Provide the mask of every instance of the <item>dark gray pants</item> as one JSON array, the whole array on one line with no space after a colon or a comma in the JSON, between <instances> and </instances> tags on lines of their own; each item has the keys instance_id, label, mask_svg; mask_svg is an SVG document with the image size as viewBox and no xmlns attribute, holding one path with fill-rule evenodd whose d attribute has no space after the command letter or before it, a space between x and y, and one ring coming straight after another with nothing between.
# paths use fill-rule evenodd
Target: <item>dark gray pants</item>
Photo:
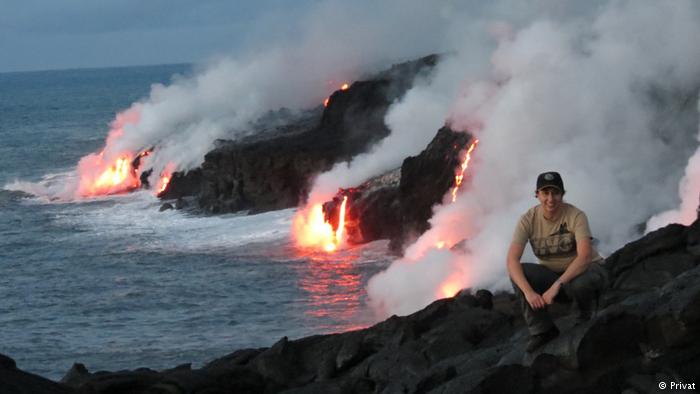
<instances>
[{"instance_id":1,"label":"dark gray pants","mask_svg":"<svg viewBox=\"0 0 700 394\"><path fill-rule=\"evenodd\" d=\"M563 285L554 301L563 303L574 301L578 306L581 319L590 316L597 306L598 298L608 286L608 276L604 267L597 263L593 262L584 273L580 274L568 283ZM516 297L531 335L541 334L551 329L554 324L546 308L534 310L530 306L521 290L512 282ZM523 263L522 266L525 277L535 291L541 295L558 279L560 275L540 264Z\"/></svg>"}]
</instances>

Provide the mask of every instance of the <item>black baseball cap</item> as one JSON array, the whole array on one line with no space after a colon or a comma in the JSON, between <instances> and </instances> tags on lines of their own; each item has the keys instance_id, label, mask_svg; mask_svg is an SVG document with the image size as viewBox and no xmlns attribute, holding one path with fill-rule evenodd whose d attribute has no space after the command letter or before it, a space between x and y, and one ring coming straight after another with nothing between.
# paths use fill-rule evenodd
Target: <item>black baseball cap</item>
<instances>
[{"instance_id":1,"label":"black baseball cap","mask_svg":"<svg viewBox=\"0 0 700 394\"><path fill-rule=\"evenodd\" d=\"M538 191L546 187L554 187L560 190L562 193L565 192L562 179L559 173L552 171L542 173L537 177L536 190Z\"/></svg>"}]
</instances>

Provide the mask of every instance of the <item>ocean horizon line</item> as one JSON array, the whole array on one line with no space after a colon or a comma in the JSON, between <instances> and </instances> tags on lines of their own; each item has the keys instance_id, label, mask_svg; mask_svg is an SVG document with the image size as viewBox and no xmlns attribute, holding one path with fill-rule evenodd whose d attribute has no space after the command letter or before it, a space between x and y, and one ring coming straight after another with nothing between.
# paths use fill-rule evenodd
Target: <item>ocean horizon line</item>
<instances>
[{"instance_id":1,"label":"ocean horizon line","mask_svg":"<svg viewBox=\"0 0 700 394\"><path fill-rule=\"evenodd\" d=\"M94 71L116 69L150 68L169 66L192 66L196 64L196 62L180 62L178 63L169 63L147 64L122 65L108 66L73 67L64 68L46 69L20 70L0 70L0 75L19 74L44 73L80 71Z\"/></svg>"}]
</instances>

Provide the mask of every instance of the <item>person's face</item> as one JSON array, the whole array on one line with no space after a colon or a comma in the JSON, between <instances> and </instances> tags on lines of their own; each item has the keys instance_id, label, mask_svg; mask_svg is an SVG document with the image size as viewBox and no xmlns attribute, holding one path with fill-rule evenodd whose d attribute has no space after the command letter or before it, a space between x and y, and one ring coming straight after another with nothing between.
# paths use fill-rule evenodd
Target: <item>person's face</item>
<instances>
[{"instance_id":1,"label":"person's face","mask_svg":"<svg viewBox=\"0 0 700 394\"><path fill-rule=\"evenodd\" d=\"M541 189L536 192L536 196L540 202L547 216L551 216L556 214L561 206L562 205L563 197L562 191L554 187L546 187Z\"/></svg>"}]
</instances>

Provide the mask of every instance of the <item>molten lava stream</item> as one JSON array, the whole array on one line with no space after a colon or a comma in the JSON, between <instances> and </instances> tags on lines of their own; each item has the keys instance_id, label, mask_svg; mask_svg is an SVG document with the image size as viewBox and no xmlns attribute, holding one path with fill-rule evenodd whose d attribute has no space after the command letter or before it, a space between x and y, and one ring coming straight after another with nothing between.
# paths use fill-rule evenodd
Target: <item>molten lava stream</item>
<instances>
[{"instance_id":1,"label":"molten lava stream","mask_svg":"<svg viewBox=\"0 0 700 394\"><path fill-rule=\"evenodd\" d=\"M312 204L309 208L298 212L294 220L293 229L293 235L298 246L304 247L317 248L329 253L336 251L344 242L347 200L347 196L344 196L339 210L338 225L334 232L332 224L325 217L321 203Z\"/></svg>"},{"instance_id":2,"label":"molten lava stream","mask_svg":"<svg viewBox=\"0 0 700 394\"><path fill-rule=\"evenodd\" d=\"M162 174L159 180L159 185L156 190L156 194L158 195L162 194L166 190L169 183L171 179L171 175L169 174Z\"/></svg>"},{"instance_id":3,"label":"molten lava stream","mask_svg":"<svg viewBox=\"0 0 700 394\"><path fill-rule=\"evenodd\" d=\"M477 138L470 146L467 151L465 158L462 163L460 167L460 171L455 177L455 185L452 191L452 202L455 202L457 197L457 192L461 185L464 177L464 174L468 167L471 159L471 154L474 149L479 142Z\"/></svg>"},{"instance_id":4,"label":"molten lava stream","mask_svg":"<svg viewBox=\"0 0 700 394\"><path fill-rule=\"evenodd\" d=\"M455 278L451 277L446 280L443 284L442 283L438 292L438 298L446 298L455 296L463 287L460 282L459 278Z\"/></svg>"},{"instance_id":5,"label":"molten lava stream","mask_svg":"<svg viewBox=\"0 0 700 394\"><path fill-rule=\"evenodd\" d=\"M452 190L451 195L452 195L451 202L455 202L457 197L457 193L462 184L466 170L468 169L471 159L471 155L479 142L479 140L475 139L468 148L464 159L461 164L459 172L455 176L455 185ZM452 274L440 285L436 293L437 298L441 298L452 297L463 288L462 282L457 274ZM450 248L454 245L453 241L443 239L439 239L434 246L437 249Z\"/></svg>"},{"instance_id":6,"label":"molten lava stream","mask_svg":"<svg viewBox=\"0 0 700 394\"><path fill-rule=\"evenodd\" d=\"M81 160L78 166L78 171L80 175L79 194L84 197L112 194L126 192L138 188L140 184L136 171L132 166L132 155L126 153L119 156L112 164L104 163L102 153L96 155L92 154L85 157Z\"/></svg>"},{"instance_id":7,"label":"molten lava stream","mask_svg":"<svg viewBox=\"0 0 700 394\"><path fill-rule=\"evenodd\" d=\"M161 173L155 188L155 192L156 196L161 196L167 189L169 185L172 180L172 175L176 168L175 163L169 162L165 167Z\"/></svg>"},{"instance_id":8,"label":"molten lava stream","mask_svg":"<svg viewBox=\"0 0 700 394\"><path fill-rule=\"evenodd\" d=\"M162 177L161 175L160 182L159 180L160 185L158 189L157 194L159 194L163 193L166 189L171 179L169 175L163 175Z\"/></svg>"}]
</instances>

